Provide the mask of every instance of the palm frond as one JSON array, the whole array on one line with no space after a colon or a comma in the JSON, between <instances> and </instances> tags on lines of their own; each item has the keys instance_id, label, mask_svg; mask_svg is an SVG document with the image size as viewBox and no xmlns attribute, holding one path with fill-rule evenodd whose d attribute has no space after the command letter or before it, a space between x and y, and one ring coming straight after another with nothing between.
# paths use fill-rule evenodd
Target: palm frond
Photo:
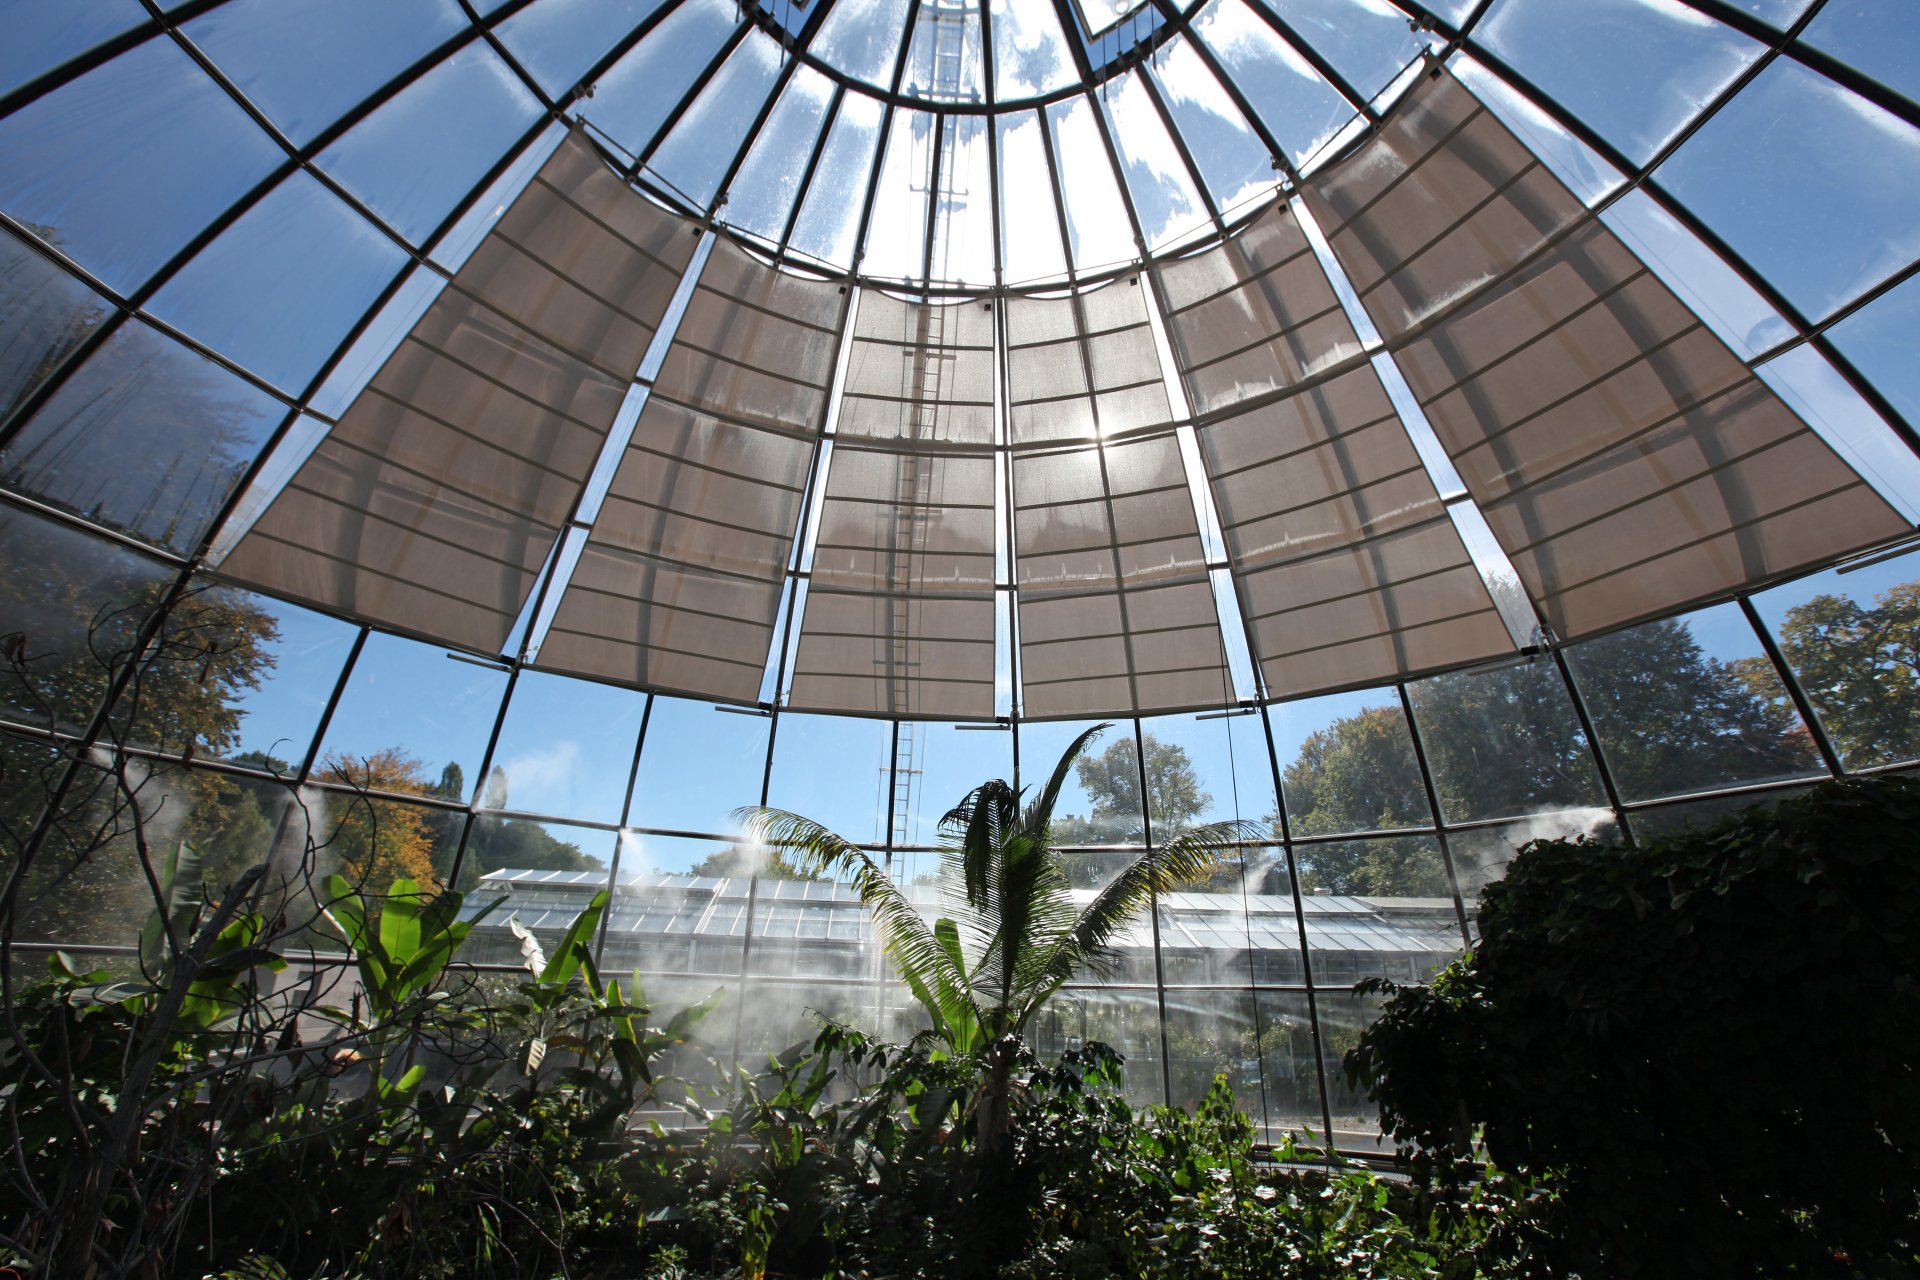
<instances>
[{"instance_id":1,"label":"palm frond","mask_svg":"<svg viewBox=\"0 0 1920 1280\"><path fill-rule=\"evenodd\" d=\"M1172 891L1181 884L1210 875L1219 866L1219 849L1263 838L1266 830L1257 822L1232 819L1191 829L1129 863L1080 913L1073 927L1048 961L1049 976L1064 981L1079 969L1099 966L1110 954L1114 940L1129 923L1149 907L1156 894Z\"/></svg>"},{"instance_id":2,"label":"palm frond","mask_svg":"<svg viewBox=\"0 0 1920 1280\"><path fill-rule=\"evenodd\" d=\"M867 908L884 951L911 985L932 992L968 990L966 974L957 966L913 904L868 853L817 822L783 810L751 806L734 812L746 832L769 846L789 852L803 872L848 872L861 901Z\"/></svg>"},{"instance_id":3,"label":"palm frond","mask_svg":"<svg viewBox=\"0 0 1920 1280\"><path fill-rule=\"evenodd\" d=\"M1110 722L1103 722L1090 728L1077 737L1062 755L1046 785L1028 808L1021 824L1024 831L1031 836L1039 837L1050 823L1053 810L1069 770L1082 752L1097 736L1112 726Z\"/></svg>"}]
</instances>

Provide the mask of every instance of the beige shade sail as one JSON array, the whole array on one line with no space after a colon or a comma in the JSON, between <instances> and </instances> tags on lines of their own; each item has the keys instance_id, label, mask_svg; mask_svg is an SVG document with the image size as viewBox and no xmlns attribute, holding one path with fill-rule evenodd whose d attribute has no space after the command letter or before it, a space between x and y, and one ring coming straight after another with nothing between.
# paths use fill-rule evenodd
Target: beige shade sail
<instances>
[{"instance_id":1,"label":"beige shade sail","mask_svg":"<svg viewBox=\"0 0 1920 1280\"><path fill-rule=\"evenodd\" d=\"M872 289L863 293L852 332L836 432L842 438L875 441L913 441L916 448L933 443L986 448L994 444L994 336L991 309L979 302L950 303L906 301Z\"/></svg>"},{"instance_id":2,"label":"beige shade sail","mask_svg":"<svg viewBox=\"0 0 1920 1280\"><path fill-rule=\"evenodd\" d=\"M1378 135L1312 185L1308 197L1336 252L1378 321L1429 421L1548 625L1562 638L1576 638L1715 599L1900 535L1906 523L1467 91L1445 71L1424 79Z\"/></svg>"},{"instance_id":3,"label":"beige shade sail","mask_svg":"<svg viewBox=\"0 0 1920 1280\"><path fill-rule=\"evenodd\" d=\"M1153 273L1164 310L1168 341L1195 416L1203 417L1272 394L1360 355L1362 346L1292 209L1279 203L1210 250L1155 266Z\"/></svg>"},{"instance_id":4,"label":"beige shade sail","mask_svg":"<svg viewBox=\"0 0 1920 1280\"><path fill-rule=\"evenodd\" d=\"M1177 440L1167 433L1114 443L1055 450L1017 450L1012 454L1022 712L1035 719L1175 711L1221 705L1232 697L1203 549Z\"/></svg>"},{"instance_id":5,"label":"beige shade sail","mask_svg":"<svg viewBox=\"0 0 1920 1280\"><path fill-rule=\"evenodd\" d=\"M583 485L695 246L684 221L630 190L577 131L567 137L221 565L222 576L341 614L484 652L500 651Z\"/></svg>"},{"instance_id":6,"label":"beige shade sail","mask_svg":"<svg viewBox=\"0 0 1920 1280\"><path fill-rule=\"evenodd\" d=\"M1372 365L1364 363L1266 405L1201 426L1198 435L1255 659L1272 694L1288 696L1395 679L1514 652L1513 641Z\"/></svg>"},{"instance_id":7,"label":"beige shade sail","mask_svg":"<svg viewBox=\"0 0 1920 1280\"><path fill-rule=\"evenodd\" d=\"M1061 298L1013 297L1006 302L1009 434L1015 447L1089 440L1169 424L1172 413L1152 336L1145 293L1134 278Z\"/></svg>"},{"instance_id":8,"label":"beige shade sail","mask_svg":"<svg viewBox=\"0 0 1920 1280\"><path fill-rule=\"evenodd\" d=\"M784 273L720 238L708 259L538 653L537 667L733 702L754 702L759 695L808 475L824 420L846 296L841 286Z\"/></svg>"}]
</instances>

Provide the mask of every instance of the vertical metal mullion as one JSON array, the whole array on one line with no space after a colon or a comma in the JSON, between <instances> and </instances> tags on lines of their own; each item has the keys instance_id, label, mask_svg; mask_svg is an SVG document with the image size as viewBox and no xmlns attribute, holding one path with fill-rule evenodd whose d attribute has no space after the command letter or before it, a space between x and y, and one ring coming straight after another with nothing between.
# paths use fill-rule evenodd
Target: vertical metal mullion
<instances>
[{"instance_id":1,"label":"vertical metal mullion","mask_svg":"<svg viewBox=\"0 0 1920 1280\"><path fill-rule=\"evenodd\" d=\"M778 245L778 251L783 257L788 251L791 239L833 129L838 122L840 109L847 90L836 83L833 94L828 104L821 127L813 145L792 205L785 220Z\"/></svg>"},{"instance_id":2,"label":"vertical metal mullion","mask_svg":"<svg viewBox=\"0 0 1920 1280\"><path fill-rule=\"evenodd\" d=\"M1163 1105L1174 1106L1171 1091L1170 1066L1170 1043L1167 1023L1166 992L1157 889L1149 885L1149 908L1160 1046ZM1153 819L1145 760L1145 738L1137 708L1131 719L1136 751L1136 760L1146 856L1152 856L1154 849Z\"/></svg>"},{"instance_id":3,"label":"vertical metal mullion","mask_svg":"<svg viewBox=\"0 0 1920 1280\"><path fill-rule=\"evenodd\" d=\"M1635 839L1627 820L1627 812L1584 697L1559 646L1549 645L1560 678L1567 692L1597 771L1609 806L1613 811L1621 841L1629 848L1635 846Z\"/></svg>"},{"instance_id":4,"label":"vertical metal mullion","mask_svg":"<svg viewBox=\"0 0 1920 1280\"><path fill-rule=\"evenodd\" d=\"M609 869L609 906L602 916L595 946L595 961L597 965L604 965L606 941L613 912L613 899L617 894L618 876L626 839L626 828L630 822L638 772L656 695L648 692L630 763L629 774L619 818L620 829L616 832L614 850Z\"/></svg>"},{"instance_id":5,"label":"vertical metal mullion","mask_svg":"<svg viewBox=\"0 0 1920 1280\"><path fill-rule=\"evenodd\" d=\"M1131 229L1138 259L1144 264L1149 254L1144 233L1120 157L1104 112L1090 91L1083 99L1093 118Z\"/></svg>"},{"instance_id":6,"label":"vertical metal mullion","mask_svg":"<svg viewBox=\"0 0 1920 1280\"><path fill-rule=\"evenodd\" d=\"M1318 988L1314 976L1312 950L1309 944L1296 850L1292 837L1288 805L1272 729L1270 704L1263 704L1259 716L1268 754L1289 888L1294 906L1298 941L1314 1051L1315 1084L1320 1096L1325 1140L1324 1156L1330 1164L1335 1156L1329 1092L1326 1083L1326 1067L1323 1030L1318 1008ZM1257 1010L1260 995L1256 974L1254 996ZM1262 1054L1262 1079L1264 1090L1266 1065Z\"/></svg>"},{"instance_id":7,"label":"vertical metal mullion","mask_svg":"<svg viewBox=\"0 0 1920 1280\"><path fill-rule=\"evenodd\" d=\"M1154 77L1143 68L1138 79L1158 115L1165 131L1181 159L1218 235L1224 238L1226 229L1221 211L1184 138L1174 120Z\"/></svg>"},{"instance_id":8,"label":"vertical metal mullion","mask_svg":"<svg viewBox=\"0 0 1920 1280\"><path fill-rule=\"evenodd\" d=\"M469 798L465 800L467 811L461 837L448 875L448 888L457 886L464 862L479 803L485 795L504 722L522 670L521 664L517 660L509 665L507 684L501 696L481 760L479 770Z\"/></svg>"},{"instance_id":9,"label":"vertical metal mullion","mask_svg":"<svg viewBox=\"0 0 1920 1280\"><path fill-rule=\"evenodd\" d=\"M905 108L897 104L899 87L910 57L913 37L921 4L919 0L909 3L906 21L889 82L888 105L882 119L855 237L852 269L855 276L859 276L866 251L878 186L883 174L886 156L896 118Z\"/></svg>"},{"instance_id":10,"label":"vertical metal mullion","mask_svg":"<svg viewBox=\"0 0 1920 1280\"><path fill-rule=\"evenodd\" d=\"M1364 118L1371 124L1377 123L1380 118L1369 97L1361 93L1318 49L1313 43L1302 39L1292 25L1261 0L1248 0L1248 6L1284 42Z\"/></svg>"},{"instance_id":11,"label":"vertical metal mullion","mask_svg":"<svg viewBox=\"0 0 1920 1280\"><path fill-rule=\"evenodd\" d=\"M932 121L929 152L930 164L927 186L927 204L923 243L923 267L921 283L924 292L931 284L931 264L934 253L934 240L938 219L939 203L943 194L940 181L942 156L948 121L955 118L942 113L930 113ZM923 304L930 305L932 299L923 292Z\"/></svg>"},{"instance_id":12,"label":"vertical metal mullion","mask_svg":"<svg viewBox=\"0 0 1920 1280\"><path fill-rule=\"evenodd\" d=\"M1398 681L1396 688L1433 821L1435 835L1441 851L1455 908L1463 948L1471 946L1471 936L1463 898L1448 836L1448 829L1441 808L1424 741L1423 732L1417 720L1406 683Z\"/></svg>"},{"instance_id":13,"label":"vertical metal mullion","mask_svg":"<svg viewBox=\"0 0 1920 1280\"><path fill-rule=\"evenodd\" d=\"M800 58L791 55L782 67L753 122L745 133L710 202L710 209L716 214L729 200L732 185L749 154L800 65Z\"/></svg>"},{"instance_id":14,"label":"vertical metal mullion","mask_svg":"<svg viewBox=\"0 0 1920 1280\"><path fill-rule=\"evenodd\" d=\"M334 683L320 718L314 729L306 751L294 780L296 786L305 785L318 758L323 740L350 680L370 633L369 627L361 626L357 630L342 668Z\"/></svg>"},{"instance_id":15,"label":"vertical metal mullion","mask_svg":"<svg viewBox=\"0 0 1920 1280\"><path fill-rule=\"evenodd\" d=\"M752 24L743 19L657 127L642 148L636 153L627 175L630 181L636 179L691 105L755 28Z\"/></svg>"},{"instance_id":16,"label":"vertical metal mullion","mask_svg":"<svg viewBox=\"0 0 1920 1280\"><path fill-rule=\"evenodd\" d=\"M1848 775L1839 753L1798 677L1749 597L1742 595L1738 599L1742 612L1759 639L1769 659L1814 742L1823 764L1831 776L1840 778Z\"/></svg>"}]
</instances>

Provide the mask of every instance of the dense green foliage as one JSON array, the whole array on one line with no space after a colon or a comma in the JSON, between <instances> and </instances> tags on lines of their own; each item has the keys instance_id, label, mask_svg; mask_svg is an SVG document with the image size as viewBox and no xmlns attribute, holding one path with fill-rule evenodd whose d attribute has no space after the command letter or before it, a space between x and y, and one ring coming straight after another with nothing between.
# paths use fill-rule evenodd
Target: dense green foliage
<instances>
[{"instance_id":1,"label":"dense green foliage","mask_svg":"<svg viewBox=\"0 0 1920 1280\"><path fill-rule=\"evenodd\" d=\"M1535 842L1482 897L1480 946L1427 987L1399 990L1347 1060L1348 1072L1370 1083L1391 1134L1419 1147L1430 1172L1469 1156L1477 1133L1489 1158L1525 1177L1551 1177L1559 1190L1538 1272L1591 1277L1909 1275L1920 1246L1920 809L1920 781L1895 778L1824 784L1806 796L1630 850L1590 842Z\"/></svg>"}]
</instances>

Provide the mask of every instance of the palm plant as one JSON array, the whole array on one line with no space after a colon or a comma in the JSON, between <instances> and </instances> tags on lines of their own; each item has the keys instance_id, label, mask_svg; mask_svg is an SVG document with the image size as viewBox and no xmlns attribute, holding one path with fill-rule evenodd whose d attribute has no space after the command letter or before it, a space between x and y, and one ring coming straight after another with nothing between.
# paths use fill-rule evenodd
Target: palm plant
<instances>
[{"instance_id":1,"label":"palm plant","mask_svg":"<svg viewBox=\"0 0 1920 1280\"><path fill-rule=\"evenodd\" d=\"M1013 1069L1029 1022L1063 984L1082 974L1110 971L1120 934L1158 895L1213 873L1220 848L1260 836L1257 824L1232 821L1191 828L1137 857L1079 909L1049 841L1053 810L1070 768L1087 745L1110 725L1100 724L1080 735L1064 753L1042 791L1023 807L1024 794L1002 780L985 781L941 819L944 913L931 924L867 852L810 819L782 810L749 807L738 812L748 831L810 872L846 872L868 908L883 949L932 1021L932 1033L955 1055L979 1058L984 1071L975 1119L982 1149L990 1156L1001 1151L1007 1130Z\"/></svg>"}]
</instances>

